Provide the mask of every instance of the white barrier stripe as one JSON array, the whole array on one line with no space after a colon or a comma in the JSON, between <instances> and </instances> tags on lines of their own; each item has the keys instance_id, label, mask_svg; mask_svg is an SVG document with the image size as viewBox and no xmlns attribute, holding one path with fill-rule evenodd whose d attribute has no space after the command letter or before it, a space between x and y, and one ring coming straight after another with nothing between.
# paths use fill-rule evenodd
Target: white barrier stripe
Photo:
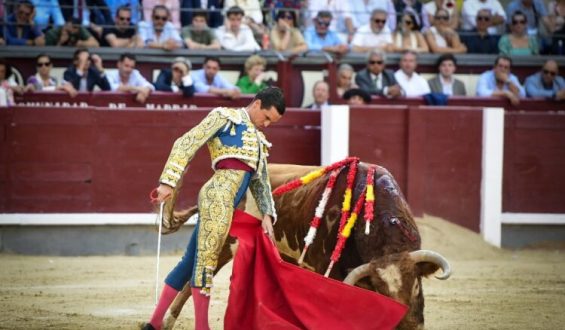
<instances>
[{"instance_id":1,"label":"white barrier stripe","mask_svg":"<svg viewBox=\"0 0 565 330\"><path fill-rule=\"evenodd\" d=\"M37 214L15 213L13 214L0 214L0 226L12 225L29 226L49 226L53 225L66 226L101 225L155 225L155 213L49 213Z\"/></svg>"},{"instance_id":2,"label":"white barrier stripe","mask_svg":"<svg viewBox=\"0 0 565 330\"><path fill-rule=\"evenodd\" d=\"M501 222L504 224L513 224L536 225L565 225L565 214L534 213L502 213Z\"/></svg>"}]
</instances>

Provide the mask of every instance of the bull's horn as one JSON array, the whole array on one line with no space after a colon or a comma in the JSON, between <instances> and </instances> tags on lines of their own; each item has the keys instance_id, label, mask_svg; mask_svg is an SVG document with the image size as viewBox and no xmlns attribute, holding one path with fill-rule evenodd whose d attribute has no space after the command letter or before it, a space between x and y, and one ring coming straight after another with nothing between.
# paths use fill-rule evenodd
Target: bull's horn
<instances>
[{"instance_id":1,"label":"bull's horn","mask_svg":"<svg viewBox=\"0 0 565 330\"><path fill-rule=\"evenodd\" d=\"M415 263L422 262L431 262L435 264L441 268L444 273L439 276L435 276L436 278L441 280L445 280L449 278L451 274L451 268L449 262L443 256L436 252L429 250L419 250L410 252L411 257Z\"/></svg>"},{"instance_id":2,"label":"bull's horn","mask_svg":"<svg viewBox=\"0 0 565 330\"><path fill-rule=\"evenodd\" d=\"M343 282L350 285L354 285L361 279L369 275L371 271L370 270L370 263L366 263L359 266L352 270L347 276L344 280Z\"/></svg>"}]
</instances>

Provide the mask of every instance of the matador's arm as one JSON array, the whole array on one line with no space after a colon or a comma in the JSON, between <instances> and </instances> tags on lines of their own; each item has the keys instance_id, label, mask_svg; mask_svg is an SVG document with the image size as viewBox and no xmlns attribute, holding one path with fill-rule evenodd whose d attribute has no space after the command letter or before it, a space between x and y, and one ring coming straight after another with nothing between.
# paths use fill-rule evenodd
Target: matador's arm
<instances>
[{"instance_id":1,"label":"matador's arm","mask_svg":"<svg viewBox=\"0 0 565 330\"><path fill-rule=\"evenodd\" d=\"M178 182L182 177L189 163L192 159L197 151L201 147L216 134L218 130L225 126L229 122L226 117L221 115L219 111L212 111L196 126L175 141L173 147L160 178L159 182L175 188Z\"/></svg>"},{"instance_id":2,"label":"matador's arm","mask_svg":"<svg viewBox=\"0 0 565 330\"><path fill-rule=\"evenodd\" d=\"M256 202L260 212L264 215L270 215L273 219L274 222L276 222L277 216L275 208L275 204L272 195L271 191L271 187L269 177L267 169L267 164L266 157L263 157L261 161L262 163L259 167L259 173L251 180L249 188Z\"/></svg>"}]
</instances>

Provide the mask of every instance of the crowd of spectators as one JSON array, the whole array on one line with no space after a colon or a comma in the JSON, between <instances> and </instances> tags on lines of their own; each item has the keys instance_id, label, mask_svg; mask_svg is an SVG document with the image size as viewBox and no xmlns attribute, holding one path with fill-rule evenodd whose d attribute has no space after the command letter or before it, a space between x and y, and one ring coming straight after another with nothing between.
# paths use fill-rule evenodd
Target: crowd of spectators
<instances>
[{"instance_id":1,"label":"crowd of spectators","mask_svg":"<svg viewBox=\"0 0 565 330\"><path fill-rule=\"evenodd\" d=\"M133 52L124 52L112 72L106 73L100 56L93 50L97 47L152 48L167 51L184 48L213 50L244 51L273 50L295 54L311 51L322 51L340 56L350 52L366 53L367 66L358 72L345 62L338 70L337 86L330 86L325 82L317 82L313 88L314 108L320 108L327 104L330 88L335 88L338 96L345 97L349 90L362 90L347 95L348 99L366 100L366 95L377 95L390 98L420 96L432 93L448 95L467 95L465 84L453 76L458 63L454 54L471 53L500 54L493 68L480 76L476 89L478 96L497 95L506 97L514 104L527 95L563 99L563 79L558 76L558 63L548 59L541 71L525 80L525 88L511 72L511 56L546 54L562 54L565 31L565 0L552 0L547 5L541 0L508 0L505 8L499 0L433 0L423 3L418 0L286 1L252 0L200 1L178 0L143 1L111 0L18 0L1 4L3 12L0 44L38 46L67 46L76 48L72 64L64 73L62 81L58 81L50 75L51 59L46 53L37 57L37 73L28 79L26 86L20 86L11 81L9 63L0 62L0 91L4 105L13 102L13 94L34 91L62 90L73 96L82 91L91 91L95 88L135 94L136 101L143 103L154 90L179 92L188 97L199 91L234 98L242 94L254 94L274 82L266 73L266 60L258 55L249 56L241 76L234 85L220 74L221 60L213 55L207 56L201 69L194 71L188 59L178 58L152 82L135 69L136 58ZM437 76L427 82L417 71L418 53L438 53ZM402 53L396 73L385 68L386 55L391 52Z\"/></svg>"},{"instance_id":2,"label":"crowd of spectators","mask_svg":"<svg viewBox=\"0 0 565 330\"><path fill-rule=\"evenodd\" d=\"M366 52L376 48L389 52L407 51L441 53L479 53L483 50L493 53L516 55L527 54L564 54L565 28L565 0L555 0L521 0L493 0L429 0L425 2L418 0L362 0L348 1L326 0L294 1L252 0L199 1L191 0L48 0L16 0L3 2L2 9L0 43L11 45L57 45L62 46L156 48L171 50L180 48L197 49L223 49L235 51L249 51L268 49L298 53L310 50L322 50L340 55L349 52Z\"/></svg>"}]
</instances>

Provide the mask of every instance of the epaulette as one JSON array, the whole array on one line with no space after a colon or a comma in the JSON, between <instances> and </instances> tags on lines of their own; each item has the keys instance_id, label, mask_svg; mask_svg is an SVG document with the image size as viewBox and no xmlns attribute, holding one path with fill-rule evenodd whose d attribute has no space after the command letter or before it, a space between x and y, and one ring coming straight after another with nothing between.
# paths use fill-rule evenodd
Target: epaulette
<instances>
[{"instance_id":1,"label":"epaulette","mask_svg":"<svg viewBox=\"0 0 565 330\"><path fill-rule=\"evenodd\" d=\"M259 138L262 144L269 148L273 147L272 146L272 144L267 140L265 136L261 131L257 131L258 133Z\"/></svg>"},{"instance_id":2,"label":"epaulette","mask_svg":"<svg viewBox=\"0 0 565 330\"><path fill-rule=\"evenodd\" d=\"M212 111L214 111L218 112L222 116L226 118L232 122L236 124L241 124L243 121L243 116L241 110L242 109L220 107L222 108L217 108Z\"/></svg>"}]
</instances>

